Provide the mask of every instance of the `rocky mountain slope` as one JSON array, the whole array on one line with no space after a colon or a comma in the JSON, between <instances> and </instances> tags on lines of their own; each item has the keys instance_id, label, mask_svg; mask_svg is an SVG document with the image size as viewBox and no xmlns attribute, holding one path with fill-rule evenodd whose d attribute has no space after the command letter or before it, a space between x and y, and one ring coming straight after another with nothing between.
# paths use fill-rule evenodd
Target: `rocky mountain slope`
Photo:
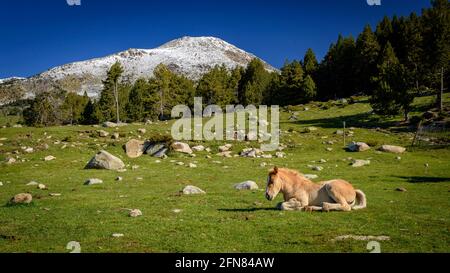
<instances>
[{"instance_id":1,"label":"rocky mountain slope","mask_svg":"<svg viewBox=\"0 0 450 273\"><path fill-rule=\"evenodd\" d=\"M163 63L173 72L184 75L190 79L197 80L214 66L223 64L229 69L239 66L246 66L256 56L218 38L212 37L184 37L169 42L155 49L131 49L104 57L59 66L42 73L26 79L17 78L0 81L0 103L4 104L22 98L33 97L36 93L59 88L72 92L76 92L80 94L87 92L90 97L97 97L102 88L102 82L105 78L108 70L116 61L120 62L124 68L123 80L132 82L142 77L147 78L151 77L156 66ZM265 62L267 70L272 71L277 70Z\"/></svg>"}]
</instances>

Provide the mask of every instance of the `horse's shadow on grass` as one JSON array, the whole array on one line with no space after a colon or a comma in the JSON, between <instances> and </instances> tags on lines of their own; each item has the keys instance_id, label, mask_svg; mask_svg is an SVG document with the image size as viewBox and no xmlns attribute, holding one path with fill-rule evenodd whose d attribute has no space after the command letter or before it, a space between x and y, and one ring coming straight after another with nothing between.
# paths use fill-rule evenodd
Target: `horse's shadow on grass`
<instances>
[{"instance_id":1,"label":"horse's shadow on grass","mask_svg":"<svg viewBox=\"0 0 450 273\"><path fill-rule=\"evenodd\" d=\"M446 182L450 182L450 177L435 177L417 176L395 176L395 177L403 179L410 183L435 183Z\"/></svg>"},{"instance_id":2,"label":"horse's shadow on grass","mask_svg":"<svg viewBox=\"0 0 450 273\"><path fill-rule=\"evenodd\" d=\"M274 211L279 210L275 207L266 207L264 208L245 208L239 209L235 208L231 209L224 208L222 209L218 209L218 211L229 212L248 212L265 211Z\"/></svg>"}]
</instances>

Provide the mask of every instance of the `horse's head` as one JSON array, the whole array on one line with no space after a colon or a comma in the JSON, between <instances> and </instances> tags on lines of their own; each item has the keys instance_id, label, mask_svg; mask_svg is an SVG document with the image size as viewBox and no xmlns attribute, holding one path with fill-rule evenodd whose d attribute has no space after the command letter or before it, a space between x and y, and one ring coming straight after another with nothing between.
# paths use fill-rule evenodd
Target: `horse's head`
<instances>
[{"instance_id":1,"label":"horse's head","mask_svg":"<svg viewBox=\"0 0 450 273\"><path fill-rule=\"evenodd\" d=\"M270 171L270 172L267 179L267 183L265 195L268 200L270 201L274 200L280 191L282 187L282 181L279 175L279 171L277 167L274 167L274 169Z\"/></svg>"}]
</instances>

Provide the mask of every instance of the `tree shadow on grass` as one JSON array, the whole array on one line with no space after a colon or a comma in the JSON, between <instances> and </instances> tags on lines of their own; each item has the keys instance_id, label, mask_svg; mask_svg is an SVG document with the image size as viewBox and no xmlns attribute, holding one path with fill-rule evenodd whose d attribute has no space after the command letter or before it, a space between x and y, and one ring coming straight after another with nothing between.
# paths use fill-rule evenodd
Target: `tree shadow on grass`
<instances>
[{"instance_id":1,"label":"tree shadow on grass","mask_svg":"<svg viewBox=\"0 0 450 273\"><path fill-rule=\"evenodd\" d=\"M313 119L305 119L297 121L296 123L301 125L314 126L325 128L341 128L343 125L343 121L345 121L348 127L373 128L379 127L380 128L387 128L396 126L398 122L393 120L386 120L370 113L359 113L361 114L347 115L327 118Z\"/></svg>"},{"instance_id":2,"label":"tree shadow on grass","mask_svg":"<svg viewBox=\"0 0 450 273\"><path fill-rule=\"evenodd\" d=\"M410 176L412 177L406 176L393 176L395 177L403 179L410 183L435 183L446 182L450 182L450 177L434 177L416 176Z\"/></svg>"},{"instance_id":3,"label":"tree shadow on grass","mask_svg":"<svg viewBox=\"0 0 450 273\"><path fill-rule=\"evenodd\" d=\"M273 207L268 207L270 208L264 207L266 208L252 208L234 209L218 209L218 211L231 212L247 212L264 211L274 211L278 210L277 208Z\"/></svg>"}]
</instances>

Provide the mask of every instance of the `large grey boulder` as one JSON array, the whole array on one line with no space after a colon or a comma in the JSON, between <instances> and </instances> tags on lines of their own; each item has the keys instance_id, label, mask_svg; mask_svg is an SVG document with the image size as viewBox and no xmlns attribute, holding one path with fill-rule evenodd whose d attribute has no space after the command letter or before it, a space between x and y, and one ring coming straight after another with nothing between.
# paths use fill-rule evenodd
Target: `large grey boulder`
<instances>
[{"instance_id":1,"label":"large grey boulder","mask_svg":"<svg viewBox=\"0 0 450 273\"><path fill-rule=\"evenodd\" d=\"M144 153L146 146L144 141L133 139L131 139L124 145L125 151L128 157L131 158L135 158L139 157Z\"/></svg>"},{"instance_id":2,"label":"large grey boulder","mask_svg":"<svg viewBox=\"0 0 450 273\"><path fill-rule=\"evenodd\" d=\"M352 142L347 146L347 150L353 152L361 152L366 151L370 149L369 145L363 142Z\"/></svg>"},{"instance_id":3,"label":"large grey boulder","mask_svg":"<svg viewBox=\"0 0 450 273\"><path fill-rule=\"evenodd\" d=\"M96 154L89 162L86 166L85 169L98 169L117 170L124 169L125 165L122 160L115 156L103 150L102 150Z\"/></svg>"},{"instance_id":4,"label":"large grey boulder","mask_svg":"<svg viewBox=\"0 0 450 273\"><path fill-rule=\"evenodd\" d=\"M162 143L156 143L152 144L149 144L146 149L145 153L151 156L160 158L164 156L166 153L168 149L167 150L166 144Z\"/></svg>"}]
</instances>

